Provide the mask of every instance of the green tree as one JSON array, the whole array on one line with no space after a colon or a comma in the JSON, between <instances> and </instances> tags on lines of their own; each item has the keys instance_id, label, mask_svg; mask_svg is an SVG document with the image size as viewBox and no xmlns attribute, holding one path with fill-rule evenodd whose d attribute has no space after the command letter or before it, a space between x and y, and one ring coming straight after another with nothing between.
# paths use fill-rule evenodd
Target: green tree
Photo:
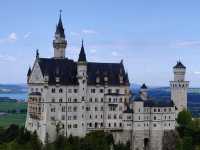
<instances>
[{"instance_id":1,"label":"green tree","mask_svg":"<svg viewBox=\"0 0 200 150\"><path fill-rule=\"evenodd\" d=\"M180 125L178 126L185 127L189 126L192 120L192 116L190 112L184 109L183 111L179 112L177 120L177 123Z\"/></svg>"},{"instance_id":2,"label":"green tree","mask_svg":"<svg viewBox=\"0 0 200 150\"><path fill-rule=\"evenodd\" d=\"M34 131L34 132L31 136L31 142L30 140L31 144L33 150L41 150L42 149L42 145L39 139L38 138L36 131Z\"/></svg>"},{"instance_id":3,"label":"green tree","mask_svg":"<svg viewBox=\"0 0 200 150\"><path fill-rule=\"evenodd\" d=\"M193 150L194 149L192 141L192 137L184 137L183 140L183 150Z\"/></svg>"}]
</instances>

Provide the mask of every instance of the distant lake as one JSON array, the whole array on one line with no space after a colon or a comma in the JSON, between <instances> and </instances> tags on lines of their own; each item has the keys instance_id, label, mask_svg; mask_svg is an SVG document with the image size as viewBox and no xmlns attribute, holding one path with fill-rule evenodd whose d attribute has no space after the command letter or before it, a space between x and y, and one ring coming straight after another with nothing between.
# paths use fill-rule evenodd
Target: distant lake
<instances>
[{"instance_id":1,"label":"distant lake","mask_svg":"<svg viewBox=\"0 0 200 150\"><path fill-rule=\"evenodd\" d=\"M21 100L22 100L22 101L27 99L27 93L0 93L0 97L8 97L12 99Z\"/></svg>"}]
</instances>

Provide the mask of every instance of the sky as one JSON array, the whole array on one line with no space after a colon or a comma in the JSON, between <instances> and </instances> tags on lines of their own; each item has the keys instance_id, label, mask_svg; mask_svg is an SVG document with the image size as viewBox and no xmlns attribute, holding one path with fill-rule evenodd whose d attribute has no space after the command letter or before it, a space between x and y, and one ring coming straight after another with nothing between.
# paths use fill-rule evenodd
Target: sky
<instances>
[{"instance_id":1,"label":"sky","mask_svg":"<svg viewBox=\"0 0 200 150\"><path fill-rule=\"evenodd\" d=\"M195 87L200 87L200 10L199 8L200 4L199 0L128 0L34 0L22 0L18 1L8 0L2 0L0 7L0 70L0 83L26 83L26 76L28 67L33 65L35 58L35 51L39 48L40 57L53 57L53 50L52 43L56 26L59 16L59 10L62 9L62 18L65 30L66 38L68 42L68 46L66 50L66 57L77 60L81 45L81 39L84 39L85 48L88 61L115 62L120 62L122 58L131 83L140 84L145 83L149 86L168 86L173 77L172 68L179 59L187 68L186 79L190 81L190 86Z\"/></svg>"}]
</instances>

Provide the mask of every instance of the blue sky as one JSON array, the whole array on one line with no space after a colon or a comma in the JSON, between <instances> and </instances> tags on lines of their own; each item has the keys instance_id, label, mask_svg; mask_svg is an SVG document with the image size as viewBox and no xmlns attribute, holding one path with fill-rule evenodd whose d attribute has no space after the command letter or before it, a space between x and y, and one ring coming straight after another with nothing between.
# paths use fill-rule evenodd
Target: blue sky
<instances>
[{"instance_id":1,"label":"blue sky","mask_svg":"<svg viewBox=\"0 0 200 150\"><path fill-rule=\"evenodd\" d=\"M160 85L167 86L172 78L172 68L179 58L187 68L187 80L191 80L191 86L200 86L200 8L200 1L196 0L169 0L165 1L159 0L81 0L28 0L22 0L18 1L8 0L2 0L0 7L0 18L1 22L0 29L0 66L1 70L0 77L0 83L25 83L28 66L33 64L35 57L35 49L39 49L41 57L53 57L53 51L52 42L59 13L59 9L63 10L62 15L68 46L66 50L66 56L76 60L79 52L82 37L84 40L88 61L119 62L123 59L130 78L131 82L139 84L145 82L147 85L156 86Z\"/></svg>"}]
</instances>

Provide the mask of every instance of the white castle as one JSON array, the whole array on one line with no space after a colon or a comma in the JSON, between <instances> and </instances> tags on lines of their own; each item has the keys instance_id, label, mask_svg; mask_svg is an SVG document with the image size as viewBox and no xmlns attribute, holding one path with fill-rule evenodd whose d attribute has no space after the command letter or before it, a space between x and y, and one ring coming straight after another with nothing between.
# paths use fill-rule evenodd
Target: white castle
<instances>
[{"instance_id":1,"label":"white castle","mask_svg":"<svg viewBox=\"0 0 200 150\"><path fill-rule=\"evenodd\" d=\"M55 35L55 39L53 40L54 54L54 58L40 58L38 50L33 67L29 69L27 76L28 89L28 109L26 123L26 128L31 131L36 131L43 144L48 137L48 141L54 141L57 135L60 134L68 137L69 135L84 137L88 132L100 130L112 133L115 141L125 143L130 140L132 150L162 150L162 139L164 131L175 129L176 123L175 119L178 112L187 107L187 91L189 83L185 79L186 67L179 61L174 68L174 81L170 81L171 91L171 100L158 102L151 100L148 95L148 90L145 84L142 85L139 98L131 95L128 75L125 71L123 61L119 63L109 63L89 62L86 58L83 42L81 48L78 61L71 60L65 57L65 50L67 43L61 18L60 16Z\"/></svg>"}]
</instances>

